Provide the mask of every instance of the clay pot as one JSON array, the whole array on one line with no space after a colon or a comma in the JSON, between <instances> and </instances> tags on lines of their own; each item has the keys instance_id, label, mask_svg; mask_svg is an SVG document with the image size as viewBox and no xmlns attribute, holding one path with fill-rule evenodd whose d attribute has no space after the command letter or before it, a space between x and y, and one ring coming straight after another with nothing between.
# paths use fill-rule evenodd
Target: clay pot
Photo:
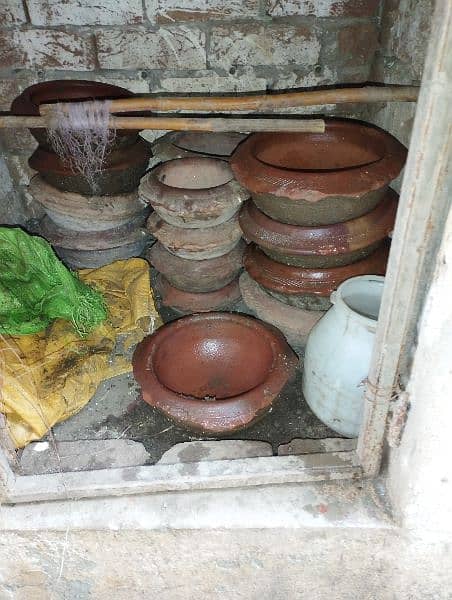
<instances>
[{"instance_id":1,"label":"clay pot","mask_svg":"<svg viewBox=\"0 0 452 600\"><path fill-rule=\"evenodd\" d=\"M250 191L255 203L262 211L275 220L291 224L308 226L333 224L356 218L372 210L386 193L389 183L399 175L406 158L407 149L388 133L374 126L354 120L325 119L326 129L324 133L259 133L251 135L235 152L231 160L231 166L239 183Z\"/></svg>"},{"instance_id":2,"label":"clay pot","mask_svg":"<svg viewBox=\"0 0 452 600\"><path fill-rule=\"evenodd\" d=\"M153 145L153 155L163 161L182 158L190 156L207 156L213 158L228 159L236 148L247 136L247 134L232 132L184 132L171 132L156 140Z\"/></svg>"},{"instance_id":3,"label":"clay pot","mask_svg":"<svg viewBox=\"0 0 452 600\"><path fill-rule=\"evenodd\" d=\"M193 157L169 161L158 166L142 179L139 189L139 194L146 201L151 204L155 211L163 220L172 225L183 228L198 228L216 226L232 218L249 195L233 178L233 174L229 166L225 161L203 157Z\"/></svg>"},{"instance_id":4,"label":"clay pot","mask_svg":"<svg viewBox=\"0 0 452 600\"><path fill-rule=\"evenodd\" d=\"M11 113L19 115L39 116L39 108L41 104L60 102L77 101L99 99L110 99L131 97L135 95L128 90L120 87L100 82L84 80L55 80L33 85L25 89L11 104ZM126 130L117 130L115 139L111 144L116 148L129 145L136 142L138 131ZM44 128L29 129L41 148L52 152L52 148L47 138L47 132Z\"/></svg>"},{"instance_id":5,"label":"clay pot","mask_svg":"<svg viewBox=\"0 0 452 600\"><path fill-rule=\"evenodd\" d=\"M155 290L159 296L163 305L172 309L180 314L190 314L198 312L206 312L223 310L231 308L240 298L240 291L238 281L238 277L222 288L210 292L198 293L178 289L170 284L163 275L158 274L155 281Z\"/></svg>"},{"instance_id":6,"label":"clay pot","mask_svg":"<svg viewBox=\"0 0 452 600\"><path fill-rule=\"evenodd\" d=\"M278 328L284 335L287 341L299 355L303 354L304 348L311 330L324 313L323 311L305 310L291 306L278 300L270 295L251 278L247 272L243 272L240 277L239 284L242 298L249 310L262 320L271 324Z\"/></svg>"},{"instance_id":7,"label":"clay pot","mask_svg":"<svg viewBox=\"0 0 452 600\"><path fill-rule=\"evenodd\" d=\"M79 231L98 231L110 229L126 224L133 218L143 213L146 205L139 197L136 191L126 194L114 196L86 196L69 192L63 192L46 183L38 174L30 182L28 190L34 199L43 209L56 225L69 229Z\"/></svg>"},{"instance_id":8,"label":"clay pot","mask_svg":"<svg viewBox=\"0 0 452 600\"><path fill-rule=\"evenodd\" d=\"M144 213L134 218L124 225L112 229L99 231L80 231L63 228L57 225L47 216L42 219L39 226L41 235L47 239L51 244L61 248L80 250L99 250L122 246L143 240L145 241L149 240L149 236L143 226L145 219Z\"/></svg>"},{"instance_id":9,"label":"clay pot","mask_svg":"<svg viewBox=\"0 0 452 600\"><path fill-rule=\"evenodd\" d=\"M389 244L383 243L374 252L364 259L345 266L322 269L310 269L282 264L271 259L254 244L248 247L245 254L244 265L250 276L270 294L285 303L307 310L326 310L331 306L330 295L342 282L352 277L363 275L385 275L389 250Z\"/></svg>"},{"instance_id":10,"label":"clay pot","mask_svg":"<svg viewBox=\"0 0 452 600\"><path fill-rule=\"evenodd\" d=\"M319 267L323 268L346 265L364 258L374 251L393 229L397 207L398 195L389 189L385 196L375 208L367 214L352 220L332 225L309 227L290 225L273 220L260 211L250 199L241 210L239 220L246 240L255 242L269 257L281 263L309 268Z\"/></svg>"},{"instance_id":11,"label":"clay pot","mask_svg":"<svg viewBox=\"0 0 452 600\"><path fill-rule=\"evenodd\" d=\"M49 152L38 147L29 160L29 166L40 173L41 177L47 182L60 190L90 196L116 195L129 193L137 189L140 180L147 168L151 154L150 144L139 137L137 142L126 148L120 148L111 152L106 159L104 168L96 177L96 190L94 190L83 175L74 173L55 153Z\"/></svg>"},{"instance_id":12,"label":"clay pot","mask_svg":"<svg viewBox=\"0 0 452 600\"><path fill-rule=\"evenodd\" d=\"M202 260L215 258L230 252L237 244L241 238L241 231L237 216L218 226L199 229L184 229L164 222L155 211L147 220L147 228L169 251L177 256L191 260Z\"/></svg>"},{"instance_id":13,"label":"clay pot","mask_svg":"<svg viewBox=\"0 0 452 600\"><path fill-rule=\"evenodd\" d=\"M123 260L135 257L140 256L146 246L147 242L146 237L142 238L130 243L117 247L100 250L78 250L58 247L54 246L55 252L66 265L71 269L96 268L110 264L118 260Z\"/></svg>"},{"instance_id":14,"label":"clay pot","mask_svg":"<svg viewBox=\"0 0 452 600\"><path fill-rule=\"evenodd\" d=\"M144 400L184 427L212 435L218 435L244 428L263 415L277 399L286 384L295 374L297 359L280 333L276 329L248 316L226 313L213 313L186 317L165 325L146 338L138 345L133 357L133 367L134 375L141 387Z\"/></svg>"},{"instance_id":15,"label":"clay pot","mask_svg":"<svg viewBox=\"0 0 452 600\"><path fill-rule=\"evenodd\" d=\"M181 290L192 292L212 292L225 286L237 277L242 267L242 262L245 245L241 240L228 254L208 260L189 260L178 257L167 251L163 245L158 242L151 247L147 255L148 260L158 271L162 273L171 285Z\"/></svg>"}]
</instances>

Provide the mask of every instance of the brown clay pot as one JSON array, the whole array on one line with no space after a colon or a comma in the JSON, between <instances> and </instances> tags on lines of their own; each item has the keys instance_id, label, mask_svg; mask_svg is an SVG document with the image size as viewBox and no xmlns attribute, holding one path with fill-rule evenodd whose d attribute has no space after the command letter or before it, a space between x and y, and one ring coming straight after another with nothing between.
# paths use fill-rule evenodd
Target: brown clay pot
<instances>
[{"instance_id":1,"label":"brown clay pot","mask_svg":"<svg viewBox=\"0 0 452 600\"><path fill-rule=\"evenodd\" d=\"M345 266L322 269L310 269L282 264L271 259L254 244L249 246L245 252L244 265L246 270L251 277L269 293L281 301L296 307L308 310L327 310L331 305L329 298L332 292L344 281L352 277L363 275L385 275L389 249L389 244L383 242L374 252L364 259Z\"/></svg>"},{"instance_id":2,"label":"brown clay pot","mask_svg":"<svg viewBox=\"0 0 452 600\"><path fill-rule=\"evenodd\" d=\"M147 228L169 251L177 256L191 260L202 260L215 258L230 252L237 244L241 238L241 231L237 216L222 224L212 227L196 229L185 229L168 224L164 221L154 211L147 220Z\"/></svg>"},{"instance_id":3,"label":"brown clay pot","mask_svg":"<svg viewBox=\"0 0 452 600\"><path fill-rule=\"evenodd\" d=\"M144 240L145 241L149 240L149 236L143 227L146 216L144 213L134 218L124 225L112 229L99 231L80 231L63 228L57 225L47 216L42 219L39 227L41 235L47 239L51 244L61 248L77 250L100 250L118 247Z\"/></svg>"},{"instance_id":4,"label":"brown clay pot","mask_svg":"<svg viewBox=\"0 0 452 600\"><path fill-rule=\"evenodd\" d=\"M231 308L240 298L240 291L237 277L225 286L214 291L201 293L181 290L171 285L162 274L158 274L155 281L155 290L161 299L162 304L181 314L190 314L198 312L206 312L223 310Z\"/></svg>"},{"instance_id":5,"label":"brown clay pot","mask_svg":"<svg viewBox=\"0 0 452 600\"><path fill-rule=\"evenodd\" d=\"M229 158L235 149L247 136L247 134L232 132L171 132L156 140L153 145L153 155L163 161L182 158L190 156L207 156L213 158L218 158L225 159Z\"/></svg>"},{"instance_id":6,"label":"brown clay pot","mask_svg":"<svg viewBox=\"0 0 452 600\"><path fill-rule=\"evenodd\" d=\"M251 135L235 152L231 160L231 166L239 183L250 191L255 203L262 211L275 220L291 224L307 226L332 224L356 218L372 210L386 193L389 183L399 175L406 158L406 148L388 133L369 124L351 120L327 119L325 133L259 133Z\"/></svg>"},{"instance_id":7,"label":"brown clay pot","mask_svg":"<svg viewBox=\"0 0 452 600\"><path fill-rule=\"evenodd\" d=\"M29 185L28 190L33 198L44 210L56 225L69 229L80 231L98 231L110 229L126 224L133 218L144 212L146 205L139 197L137 191L126 194L111 196L86 196L79 194L61 191L45 182L38 174L37 176L33 177Z\"/></svg>"},{"instance_id":8,"label":"brown clay pot","mask_svg":"<svg viewBox=\"0 0 452 600\"><path fill-rule=\"evenodd\" d=\"M287 341L299 355L303 354L309 333L320 318L324 315L324 311L308 310L304 310L287 304L268 294L256 281L251 278L247 272L243 272L240 277L239 282L242 298L247 307L259 318L277 327L284 335Z\"/></svg>"},{"instance_id":9,"label":"brown clay pot","mask_svg":"<svg viewBox=\"0 0 452 600\"><path fill-rule=\"evenodd\" d=\"M39 108L41 104L63 102L102 99L124 98L135 96L132 92L120 87L100 82L85 80L56 80L35 84L25 89L11 104L11 112L18 115L39 116ZM126 130L118 130L112 147L127 146L135 142L137 138L138 131ZM53 151L47 137L47 132L44 128L29 129L43 150Z\"/></svg>"},{"instance_id":10,"label":"brown clay pot","mask_svg":"<svg viewBox=\"0 0 452 600\"><path fill-rule=\"evenodd\" d=\"M246 245L242 240L228 253L222 256L208 260L189 260L178 257L167 251L163 245L158 242L151 247L147 254L147 258L151 265L161 272L171 285L183 291L203 293L217 290L229 284L239 273L242 267L243 253Z\"/></svg>"},{"instance_id":11,"label":"brown clay pot","mask_svg":"<svg viewBox=\"0 0 452 600\"><path fill-rule=\"evenodd\" d=\"M95 268L101 267L112 263L118 260L123 260L134 257L140 256L146 246L147 242L145 237L135 241L121 246L99 250L78 250L58 247L54 246L55 252L68 267L72 269Z\"/></svg>"},{"instance_id":12,"label":"brown clay pot","mask_svg":"<svg viewBox=\"0 0 452 600\"><path fill-rule=\"evenodd\" d=\"M212 313L182 318L165 325L146 338L138 345L133 357L133 373L141 387L144 400L184 427L212 435L219 435L244 428L263 415L277 399L284 386L295 374L298 360L278 330L248 316L228 313Z\"/></svg>"},{"instance_id":13,"label":"brown clay pot","mask_svg":"<svg viewBox=\"0 0 452 600\"><path fill-rule=\"evenodd\" d=\"M372 253L393 229L397 206L398 196L394 191L389 189L385 196L373 210L363 216L341 223L330 225L311 227L304 227L282 223L272 219L259 210L251 200L246 203L241 210L239 220L246 240L255 242L270 258L281 263L309 268L323 268L347 265L362 259Z\"/></svg>"},{"instance_id":14,"label":"brown clay pot","mask_svg":"<svg viewBox=\"0 0 452 600\"><path fill-rule=\"evenodd\" d=\"M227 162L221 160L204 157L191 157L166 162L158 166L142 179L139 189L139 194L146 201L151 204L155 211L163 220L172 225L183 228L204 228L218 225L232 218L249 195L233 178L233 174Z\"/></svg>"},{"instance_id":15,"label":"brown clay pot","mask_svg":"<svg viewBox=\"0 0 452 600\"><path fill-rule=\"evenodd\" d=\"M136 143L126 148L120 148L113 151L107 157L104 168L96 177L96 190L94 190L83 175L74 173L55 153L49 152L38 147L29 160L29 166L38 172L45 181L60 190L90 196L115 195L129 193L137 189L141 178L147 168L151 154L150 144L139 137Z\"/></svg>"}]
</instances>

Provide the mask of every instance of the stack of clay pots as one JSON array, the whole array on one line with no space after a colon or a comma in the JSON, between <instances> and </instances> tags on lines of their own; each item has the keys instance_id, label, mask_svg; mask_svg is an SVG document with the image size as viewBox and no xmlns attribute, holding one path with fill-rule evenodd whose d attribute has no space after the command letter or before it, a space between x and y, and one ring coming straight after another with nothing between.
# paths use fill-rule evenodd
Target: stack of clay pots
<instances>
[{"instance_id":1,"label":"stack of clay pots","mask_svg":"<svg viewBox=\"0 0 452 600\"><path fill-rule=\"evenodd\" d=\"M393 230L398 197L387 185L400 173L407 151L398 141L382 130L356 121L327 119L324 134L294 133L275 134L265 133L252 135L240 146L231 159L231 165L237 180L250 191L252 198L244 206L240 215L240 224L246 240L252 242L247 249L244 261L246 272L241 276L240 285L244 301L259 317L279 327L293 346L302 351L311 328L330 306L330 294L344 281L357 275L385 273L388 251L387 235Z\"/></svg>"},{"instance_id":2,"label":"stack of clay pots","mask_svg":"<svg viewBox=\"0 0 452 600\"><path fill-rule=\"evenodd\" d=\"M82 174L74 173L51 148L45 129L31 129L32 133L39 145L29 160L30 167L39 173L31 181L29 190L33 198L43 209L45 216L36 228L37 232L48 240L65 263L72 268L97 267L117 260L139 255L144 249L150 237L143 228L149 209L138 195L137 188L140 180L147 167L151 154L150 145L138 135L138 131L117 131L103 169L96 177L94 189ZM14 114L38 115L40 104L61 101L103 99L132 96L133 94L122 88L92 81L64 81L47 82L29 87L13 102L11 109Z\"/></svg>"},{"instance_id":3,"label":"stack of clay pots","mask_svg":"<svg viewBox=\"0 0 452 600\"><path fill-rule=\"evenodd\" d=\"M149 263L159 272L155 281L155 288L163 306L170 308L176 315L229 309L240 299L238 276L242 267L242 258L245 245L241 238L241 231L238 220L238 212L248 194L234 179L228 163L220 159L201 156L194 156L167 161L159 165L143 178L139 191L140 196L153 207L154 211L147 221L147 229L158 241L148 252Z\"/></svg>"}]
</instances>

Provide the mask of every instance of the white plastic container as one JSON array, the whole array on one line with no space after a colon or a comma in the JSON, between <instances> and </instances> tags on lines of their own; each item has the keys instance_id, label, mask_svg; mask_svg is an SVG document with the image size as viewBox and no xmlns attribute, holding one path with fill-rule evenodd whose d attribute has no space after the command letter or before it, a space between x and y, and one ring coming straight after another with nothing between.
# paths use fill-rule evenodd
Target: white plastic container
<instances>
[{"instance_id":1,"label":"white plastic container","mask_svg":"<svg viewBox=\"0 0 452 600\"><path fill-rule=\"evenodd\" d=\"M308 404L318 418L336 432L348 437L358 437L363 411L364 390L370 364L385 277L369 275L352 278L341 284L331 296L333 305L314 327L309 336L305 352L303 386L303 393Z\"/></svg>"}]
</instances>

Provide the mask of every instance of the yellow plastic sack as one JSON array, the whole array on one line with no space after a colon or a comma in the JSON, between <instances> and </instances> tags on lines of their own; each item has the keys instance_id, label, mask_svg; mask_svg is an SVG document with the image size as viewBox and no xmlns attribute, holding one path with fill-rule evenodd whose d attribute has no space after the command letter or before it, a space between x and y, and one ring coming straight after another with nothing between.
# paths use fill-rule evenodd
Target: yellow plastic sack
<instances>
[{"instance_id":1,"label":"yellow plastic sack","mask_svg":"<svg viewBox=\"0 0 452 600\"><path fill-rule=\"evenodd\" d=\"M78 271L82 280L100 290L105 298L108 310L108 319L84 339L78 337L70 323L62 320L55 321L46 331L38 334L19 336L0 336L0 412L4 413L10 435L17 449L44 436L53 425L70 417L82 409L92 397L101 381L131 371L131 362L120 353L113 352L117 344L126 350L160 325L160 320L155 307L150 286L149 269L146 261L135 258L116 262L100 268Z\"/></svg>"}]
</instances>

